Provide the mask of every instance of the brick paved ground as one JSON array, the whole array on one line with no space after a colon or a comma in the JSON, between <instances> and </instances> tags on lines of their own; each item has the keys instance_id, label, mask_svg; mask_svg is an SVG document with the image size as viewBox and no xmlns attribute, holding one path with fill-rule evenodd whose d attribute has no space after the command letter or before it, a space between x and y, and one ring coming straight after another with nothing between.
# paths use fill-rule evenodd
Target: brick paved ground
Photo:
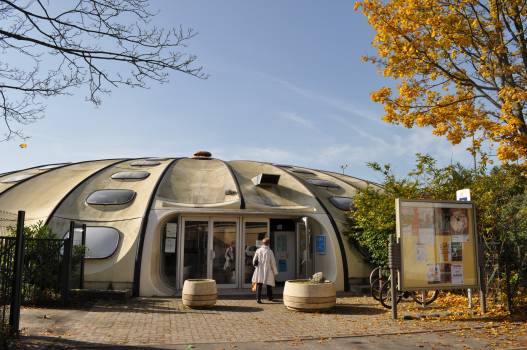
<instances>
[{"instance_id":1,"label":"brick paved ground","mask_svg":"<svg viewBox=\"0 0 527 350\"><path fill-rule=\"evenodd\" d=\"M179 344L213 344L229 342L240 343L254 341L289 341L298 342L302 339L323 339L353 336L396 334L453 329L461 336L474 332L488 332L489 327L496 325L495 321L476 316L457 321L439 320L407 320L391 321L389 312L381 307L368 297L339 297L337 306L332 312L309 314L289 311L280 303L256 304L253 299L234 297L222 297L215 308L207 310L193 310L183 307L179 299L171 298L141 298L119 303L99 302L88 308L80 310L44 309L27 308L23 310L21 325L26 339L53 338L85 344L155 345L164 346ZM512 340L509 332L490 337L487 343L491 346L497 342L513 345L527 344L527 335L523 326L518 328ZM409 304L403 308L412 308L414 314L417 310ZM426 312L438 311L432 308Z\"/></svg>"}]
</instances>

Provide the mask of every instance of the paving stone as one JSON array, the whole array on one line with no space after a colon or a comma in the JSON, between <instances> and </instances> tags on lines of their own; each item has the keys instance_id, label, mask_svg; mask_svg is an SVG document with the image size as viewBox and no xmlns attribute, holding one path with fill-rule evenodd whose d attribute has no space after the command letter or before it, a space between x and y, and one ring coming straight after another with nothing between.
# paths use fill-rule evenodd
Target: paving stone
<instances>
[{"instance_id":1,"label":"paving stone","mask_svg":"<svg viewBox=\"0 0 527 350\"><path fill-rule=\"evenodd\" d=\"M44 336L48 337L61 336L64 340L94 346L99 345L124 344L137 346L156 345L161 347L180 344L195 344L262 341L292 341L296 339L327 339L333 337L396 334L438 330L446 327L456 329L479 327L487 325L484 321L476 319L444 323L427 321L416 317L406 321L391 321L390 312L368 297L339 297L336 308L326 313L313 313L307 314L287 310L280 302L257 304L253 299L229 296L218 300L216 307L204 310L186 309L177 298L139 298L117 303L103 301L95 303L89 308L80 310L27 308L23 309L21 323L25 335L32 337Z\"/></svg>"}]
</instances>

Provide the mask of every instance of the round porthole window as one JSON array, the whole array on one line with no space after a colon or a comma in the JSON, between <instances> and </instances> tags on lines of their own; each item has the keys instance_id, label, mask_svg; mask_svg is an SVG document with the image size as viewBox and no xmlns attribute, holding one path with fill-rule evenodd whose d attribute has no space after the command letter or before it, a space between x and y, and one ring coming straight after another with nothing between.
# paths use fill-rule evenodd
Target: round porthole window
<instances>
[{"instance_id":1,"label":"round porthole window","mask_svg":"<svg viewBox=\"0 0 527 350\"><path fill-rule=\"evenodd\" d=\"M124 172L119 172L112 175L111 178L117 180L142 180L147 178L150 174L149 172L145 171L122 171Z\"/></svg>"}]
</instances>

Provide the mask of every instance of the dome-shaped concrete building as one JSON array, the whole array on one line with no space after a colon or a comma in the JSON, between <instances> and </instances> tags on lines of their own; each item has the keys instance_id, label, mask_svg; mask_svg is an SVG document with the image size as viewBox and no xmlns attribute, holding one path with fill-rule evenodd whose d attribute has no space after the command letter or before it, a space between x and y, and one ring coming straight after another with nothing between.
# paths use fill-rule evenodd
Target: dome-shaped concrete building
<instances>
[{"instance_id":1,"label":"dome-shaped concrete building","mask_svg":"<svg viewBox=\"0 0 527 350\"><path fill-rule=\"evenodd\" d=\"M249 288L253 271L252 256L264 237L270 236L279 271L277 281L310 276L314 272L321 271L331 280L336 282L337 290L347 290L351 280L366 277L370 269L361 254L351 245L343 234L346 215L356 191L370 185L367 181L327 171L252 161L224 161L210 157L209 152L198 152L193 158L165 158L113 159L41 166L0 175L0 213L15 213L19 210L26 210L26 226L43 220L59 237L66 234L71 220L87 225L87 257L85 269L85 287L101 289L111 288L132 290L136 296L173 295L179 291L187 278L214 278L220 288ZM11 222L0 214L0 235Z\"/></svg>"}]
</instances>

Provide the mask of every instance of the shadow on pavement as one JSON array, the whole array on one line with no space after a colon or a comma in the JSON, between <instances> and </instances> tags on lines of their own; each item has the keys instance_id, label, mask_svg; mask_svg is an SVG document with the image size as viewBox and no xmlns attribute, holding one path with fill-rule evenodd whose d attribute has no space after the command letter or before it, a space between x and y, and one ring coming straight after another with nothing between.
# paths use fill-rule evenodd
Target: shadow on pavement
<instances>
[{"instance_id":1,"label":"shadow on pavement","mask_svg":"<svg viewBox=\"0 0 527 350\"><path fill-rule=\"evenodd\" d=\"M327 313L342 315L371 315L384 314L390 311L386 309L382 309L375 307L367 306L354 304L337 304L335 308Z\"/></svg>"},{"instance_id":2,"label":"shadow on pavement","mask_svg":"<svg viewBox=\"0 0 527 350\"><path fill-rule=\"evenodd\" d=\"M259 307L241 306L219 305L218 305L215 305L215 306L207 310L213 311L230 312L260 312L264 309Z\"/></svg>"},{"instance_id":3,"label":"shadow on pavement","mask_svg":"<svg viewBox=\"0 0 527 350\"><path fill-rule=\"evenodd\" d=\"M167 347L143 345L130 345L110 344L94 343L65 339L58 337L36 336L21 336L11 344L8 349L24 350L59 349L114 349L118 350L135 349L141 349L150 350L165 349ZM179 348L185 349L184 344ZM171 348L178 348L177 345Z\"/></svg>"}]
</instances>

